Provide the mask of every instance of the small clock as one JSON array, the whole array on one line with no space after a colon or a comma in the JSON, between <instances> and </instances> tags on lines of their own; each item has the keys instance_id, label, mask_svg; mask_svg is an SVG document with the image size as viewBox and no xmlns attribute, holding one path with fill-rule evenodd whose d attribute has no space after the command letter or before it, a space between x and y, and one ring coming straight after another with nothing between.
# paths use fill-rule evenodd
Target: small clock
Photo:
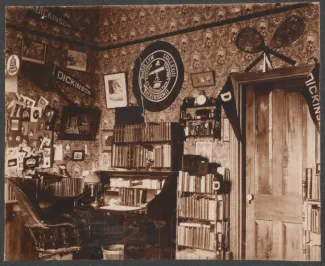
<instances>
[{"instance_id":1,"label":"small clock","mask_svg":"<svg viewBox=\"0 0 325 266\"><path fill-rule=\"evenodd\" d=\"M197 105L201 106L205 104L206 104L207 100L207 97L204 91L200 93L196 99L196 101Z\"/></svg>"}]
</instances>

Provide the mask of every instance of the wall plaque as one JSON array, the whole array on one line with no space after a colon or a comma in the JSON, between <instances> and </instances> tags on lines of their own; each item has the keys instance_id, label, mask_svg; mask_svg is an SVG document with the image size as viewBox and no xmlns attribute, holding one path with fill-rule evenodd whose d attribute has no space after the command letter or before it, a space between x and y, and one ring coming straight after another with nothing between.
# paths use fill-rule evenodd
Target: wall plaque
<instances>
[{"instance_id":1,"label":"wall plaque","mask_svg":"<svg viewBox=\"0 0 325 266\"><path fill-rule=\"evenodd\" d=\"M151 44L143 51L137 59L133 71L133 90L140 106L143 104L144 108L150 111L160 111L165 109L172 104L181 89L184 77L184 69L182 60L180 55L176 48L169 43L159 41Z\"/></svg>"}]
</instances>

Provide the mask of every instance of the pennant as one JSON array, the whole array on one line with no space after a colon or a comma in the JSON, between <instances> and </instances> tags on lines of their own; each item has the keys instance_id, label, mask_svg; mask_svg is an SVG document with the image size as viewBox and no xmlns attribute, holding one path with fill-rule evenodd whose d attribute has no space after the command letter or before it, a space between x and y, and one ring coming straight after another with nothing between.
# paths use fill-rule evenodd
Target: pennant
<instances>
[{"instance_id":1,"label":"pennant","mask_svg":"<svg viewBox=\"0 0 325 266\"><path fill-rule=\"evenodd\" d=\"M39 7L30 7L26 15L32 18L44 21L50 24L64 28L70 29L71 30L78 31L77 28L72 25L69 21L64 18L58 8L45 7L41 7L37 6Z\"/></svg>"},{"instance_id":2,"label":"pennant","mask_svg":"<svg viewBox=\"0 0 325 266\"><path fill-rule=\"evenodd\" d=\"M307 78L304 88L302 90L302 94L304 97L308 105L310 114L313 121L318 131L320 131L320 97L319 88L320 90L319 83L319 70L320 66L319 63L317 63Z\"/></svg>"},{"instance_id":3,"label":"pennant","mask_svg":"<svg viewBox=\"0 0 325 266\"><path fill-rule=\"evenodd\" d=\"M239 141L241 138L240 121L237 113L236 102L234 95L234 90L232 84L231 78L229 75L228 78L224 86L218 96L218 101L220 101L222 105L226 115L227 116L236 136Z\"/></svg>"},{"instance_id":4,"label":"pennant","mask_svg":"<svg viewBox=\"0 0 325 266\"><path fill-rule=\"evenodd\" d=\"M52 74L54 78L55 81L59 81L64 84L88 96L93 97L94 95L92 91L80 82L58 67L59 66L54 65L53 73Z\"/></svg>"}]
</instances>

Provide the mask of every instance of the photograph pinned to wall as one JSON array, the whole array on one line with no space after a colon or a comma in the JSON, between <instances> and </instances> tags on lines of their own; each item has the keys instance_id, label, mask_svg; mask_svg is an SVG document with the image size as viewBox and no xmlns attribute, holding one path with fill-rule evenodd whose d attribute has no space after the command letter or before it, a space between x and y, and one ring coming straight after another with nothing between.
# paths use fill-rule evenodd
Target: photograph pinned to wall
<instances>
[{"instance_id":1,"label":"photograph pinned to wall","mask_svg":"<svg viewBox=\"0 0 325 266\"><path fill-rule=\"evenodd\" d=\"M107 131L102 131L102 150L105 151L111 151L112 149L113 139L113 135L114 131L112 130L105 130Z\"/></svg>"},{"instance_id":2,"label":"photograph pinned to wall","mask_svg":"<svg viewBox=\"0 0 325 266\"><path fill-rule=\"evenodd\" d=\"M21 129L21 122L20 118L11 118L10 121L10 130L13 131L20 131Z\"/></svg>"},{"instance_id":3,"label":"photograph pinned to wall","mask_svg":"<svg viewBox=\"0 0 325 266\"><path fill-rule=\"evenodd\" d=\"M49 146L45 146L43 149L43 157L44 155L43 162L43 168L50 168L51 166L51 160L52 148Z\"/></svg>"},{"instance_id":4,"label":"photograph pinned to wall","mask_svg":"<svg viewBox=\"0 0 325 266\"><path fill-rule=\"evenodd\" d=\"M45 124L45 129L48 130L53 130L54 124L55 121L57 116L58 112L56 109L51 107L47 105L43 113L43 119L44 117L46 121Z\"/></svg>"},{"instance_id":5,"label":"photograph pinned to wall","mask_svg":"<svg viewBox=\"0 0 325 266\"><path fill-rule=\"evenodd\" d=\"M83 108L71 106L64 106L62 112L60 130L59 139L64 140L95 140L97 135L99 126L101 111L98 109L87 108Z\"/></svg>"},{"instance_id":6,"label":"photograph pinned to wall","mask_svg":"<svg viewBox=\"0 0 325 266\"><path fill-rule=\"evenodd\" d=\"M41 142L40 146L40 150L44 150L42 149L46 146L50 146L51 144L51 139L44 137L43 136Z\"/></svg>"},{"instance_id":7,"label":"photograph pinned to wall","mask_svg":"<svg viewBox=\"0 0 325 266\"><path fill-rule=\"evenodd\" d=\"M127 106L127 74L124 72L120 73L105 75L104 78L105 86L106 102L106 107L108 108L125 107Z\"/></svg>"},{"instance_id":8,"label":"photograph pinned to wall","mask_svg":"<svg viewBox=\"0 0 325 266\"><path fill-rule=\"evenodd\" d=\"M14 101L12 109L10 115L10 117L20 117L21 111L25 106L25 103L20 102L18 101Z\"/></svg>"},{"instance_id":9,"label":"photograph pinned to wall","mask_svg":"<svg viewBox=\"0 0 325 266\"><path fill-rule=\"evenodd\" d=\"M21 56L22 60L36 63L41 64L45 64L46 49L46 45L41 43L33 42L27 40L23 40L22 45L22 51Z\"/></svg>"},{"instance_id":10,"label":"photograph pinned to wall","mask_svg":"<svg viewBox=\"0 0 325 266\"><path fill-rule=\"evenodd\" d=\"M7 150L6 157L9 158L16 158L18 155L18 148L16 147L12 147L14 148L8 148Z\"/></svg>"},{"instance_id":11,"label":"photograph pinned to wall","mask_svg":"<svg viewBox=\"0 0 325 266\"><path fill-rule=\"evenodd\" d=\"M44 118L40 118L39 120L38 118L37 125L37 129L38 131L42 131L45 130L45 126L46 120Z\"/></svg>"},{"instance_id":12,"label":"photograph pinned to wall","mask_svg":"<svg viewBox=\"0 0 325 266\"><path fill-rule=\"evenodd\" d=\"M24 163L24 167L25 171L27 169L34 169L34 168L39 166L39 158L40 160L39 156L31 156L29 157L25 157L24 160L23 165Z\"/></svg>"},{"instance_id":13,"label":"photograph pinned to wall","mask_svg":"<svg viewBox=\"0 0 325 266\"><path fill-rule=\"evenodd\" d=\"M36 101L28 97L24 96L21 97L23 97L26 108L31 108L35 106L36 102Z\"/></svg>"},{"instance_id":14,"label":"photograph pinned to wall","mask_svg":"<svg viewBox=\"0 0 325 266\"><path fill-rule=\"evenodd\" d=\"M73 69L73 70L86 71L87 69L87 53L80 52L72 50L67 50L67 57L66 64L66 68Z\"/></svg>"},{"instance_id":15,"label":"photograph pinned to wall","mask_svg":"<svg viewBox=\"0 0 325 266\"><path fill-rule=\"evenodd\" d=\"M49 104L49 100L48 102L43 96L41 96L38 101L37 104L38 107L47 108L45 107Z\"/></svg>"},{"instance_id":16,"label":"photograph pinned to wall","mask_svg":"<svg viewBox=\"0 0 325 266\"><path fill-rule=\"evenodd\" d=\"M215 72L213 71L209 71L205 72L195 73L191 74L192 84L194 88L203 87L214 86L215 84Z\"/></svg>"},{"instance_id":17,"label":"photograph pinned to wall","mask_svg":"<svg viewBox=\"0 0 325 266\"><path fill-rule=\"evenodd\" d=\"M21 111L21 115L22 121L30 121L31 119L31 108L22 108Z\"/></svg>"},{"instance_id":18,"label":"photograph pinned to wall","mask_svg":"<svg viewBox=\"0 0 325 266\"><path fill-rule=\"evenodd\" d=\"M72 160L75 161L83 161L85 157L85 151L83 150L74 150L72 153Z\"/></svg>"},{"instance_id":19,"label":"photograph pinned to wall","mask_svg":"<svg viewBox=\"0 0 325 266\"><path fill-rule=\"evenodd\" d=\"M31 122L38 122L38 119L41 117L42 113L42 108L40 107L32 107L31 110Z\"/></svg>"},{"instance_id":20,"label":"photograph pinned to wall","mask_svg":"<svg viewBox=\"0 0 325 266\"><path fill-rule=\"evenodd\" d=\"M18 159L16 158L12 158L14 159L8 159L7 163L7 167L10 168L17 168L18 164Z\"/></svg>"},{"instance_id":21,"label":"photograph pinned to wall","mask_svg":"<svg viewBox=\"0 0 325 266\"><path fill-rule=\"evenodd\" d=\"M212 162L212 142L196 142L196 155L199 155L204 158L209 160L209 162Z\"/></svg>"},{"instance_id":22,"label":"photograph pinned to wall","mask_svg":"<svg viewBox=\"0 0 325 266\"><path fill-rule=\"evenodd\" d=\"M23 136L27 136L28 135L29 123L30 122L24 121L23 120L21 127L21 132Z\"/></svg>"}]
</instances>

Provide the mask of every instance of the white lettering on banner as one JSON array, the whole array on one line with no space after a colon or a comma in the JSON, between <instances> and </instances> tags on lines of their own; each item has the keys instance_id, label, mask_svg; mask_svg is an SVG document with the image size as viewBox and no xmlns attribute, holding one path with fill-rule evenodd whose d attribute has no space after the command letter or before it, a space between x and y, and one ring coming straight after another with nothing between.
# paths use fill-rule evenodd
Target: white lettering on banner
<instances>
[{"instance_id":1,"label":"white lettering on banner","mask_svg":"<svg viewBox=\"0 0 325 266\"><path fill-rule=\"evenodd\" d=\"M69 85L86 94L90 96L91 94L91 92L85 87L71 77L65 74L60 70L58 70L57 75L58 80L60 80L65 83Z\"/></svg>"},{"instance_id":2,"label":"white lettering on banner","mask_svg":"<svg viewBox=\"0 0 325 266\"><path fill-rule=\"evenodd\" d=\"M231 92L229 90L228 92L220 94L222 101L226 102L231 100L232 98Z\"/></svg>"},{"instance_id":3,"label":"white lettering on banner","mask_svg":"<svg viewBox=\"0 0 325 266\"><path fill-rule=\"evenodd\" d=\"M320 100L318 92L319 92L317 86L313 73L312 72L309 76L309 78L306 82L305 84L307 87L311 97L313 110L317 121L320 121Z\"/></svg>"},{"instance_id":4,"label":"white lettering on banner","mask_svg":"<svg viewBox=\"0 0 325 266\"><path fill-rule=\"evenodd\" d=\"M52 13L47 9L43 7L35 7L37 8L33 9L35 13L39 14L43 18L47 18L63 26L71 29L72 27L71 25L62 19Z\"/></svg>"}]
</instances>

